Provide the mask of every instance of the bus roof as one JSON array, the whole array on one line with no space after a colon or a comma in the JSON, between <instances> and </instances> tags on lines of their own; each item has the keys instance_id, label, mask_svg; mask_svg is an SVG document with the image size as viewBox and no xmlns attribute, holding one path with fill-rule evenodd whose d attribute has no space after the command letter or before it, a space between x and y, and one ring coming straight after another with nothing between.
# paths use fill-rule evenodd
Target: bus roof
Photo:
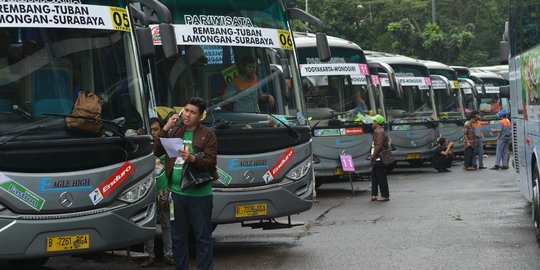
<instances>
[{"instance_id":1,"label":"bus roof","mask_svg":"<svg viewBox=\"0 0 540 270\"><path fill-rule=\"evenodd\" d=\"M472 76L474 76L482 79L485 78L496 79L500 79L505 80L504 77L496 73L482 69L472 68L470 70Z\"/></svg>"},{"instance_id":2,"label":"bus roof","mask_svg":"<svg viewBox=\"0 0 540 270\"><path fill-rule=\"evenodd\" d=\"M420 60L420 62L424 64L429 69L442 69L452 71L454 71L454 69L447 65L439 62L428 60Z\"/></svg>"},{"instance_id":3,"label":"bus roof","mask_svg":"<svg viewBox=\"0 0 540 270\"><path fill-rule=\"evenodd\" d=\"M382 62L388 64L414 65L425 67L426 67L423 63L416 59L409 57L401 55L382 52L372 51L364 51L365 54L368 61L369 62Z\"/></svg>"},{"instance_id":4,"label":"bus roof","mask_svg":"<svg viewBox=\"0 0 540 270\"><path fill-rule=\"evenodd\" d=\"M295 44L297 48L316 47L316 38L315 34L302 32L294 32L294 36ZM358 50L362 50L360 46L355 43L351 41L336 37L332 36L327 36L328 43L330 47L338 47L354 49Z\"/></svg>"},{"instance_id":5,"label":"bus roof","mask_svg":"<svg viewBox=\"0 0 540 270\"><path fill-rule=\"evenodd\" d=\"M509 80L509 66L507 65L497 65L493 66L489 66L477 67L471 68L477 70L481 70L493 72L498 74L502 76L505 80Z\"/></svg>"}]
</instances>

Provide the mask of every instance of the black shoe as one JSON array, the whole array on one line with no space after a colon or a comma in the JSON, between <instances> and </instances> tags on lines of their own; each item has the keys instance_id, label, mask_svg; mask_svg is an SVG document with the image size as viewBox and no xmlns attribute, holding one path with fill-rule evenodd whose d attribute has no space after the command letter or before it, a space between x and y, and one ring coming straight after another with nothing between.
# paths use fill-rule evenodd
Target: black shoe
<instances>
[{"instance_id":1,"label":"black shoe","mask_svg":"<svg viewBox=\"0 0 540 270\"><path fill-rule=\"evenodd\" d=\"M154 265L154 259L152 258L146 258L144 262L139 266L142 267L149 267Z\"/></svg>"},{"instance_id":2,"label":"black shoe","mask_svg":"<svg viewBox=\"0 0 540 270\"><path fill-rule=\"evenodd\" d=\"M502 168L497 165L496 165L491 168L489 169L492 170L500 170L498 169Z\"/></svg>"},{"instance_id":3,"label":"black shoe","mask_svg":"<svg viewBox=\"0 0 540 270\"><path fill-rule=\"evenodd\" d=\"M486 169L488 168L484 166L482 167L478 167L478 169Z\"/></svg>"},{"instance_id":4,"label":"black shoe","mask_svg":"<svg viewBox=\"0 0 540 270\"><path fill-rule=\"evenodd\" d=\"M500 168L500 169L505 170L509 169L509 167L507 166L503 166L501 167Z\"/></svg>"},{"instance_id":5,"label":"black shoe","mask_svg":"<svg viewBox=\"0 0 540 270\"><path fill-rule=\"evenodd\" d=\"M172 256L165 256L164 259L164 263L167 265L174 265L174 260Z\"/></svg>"}]
</instances>

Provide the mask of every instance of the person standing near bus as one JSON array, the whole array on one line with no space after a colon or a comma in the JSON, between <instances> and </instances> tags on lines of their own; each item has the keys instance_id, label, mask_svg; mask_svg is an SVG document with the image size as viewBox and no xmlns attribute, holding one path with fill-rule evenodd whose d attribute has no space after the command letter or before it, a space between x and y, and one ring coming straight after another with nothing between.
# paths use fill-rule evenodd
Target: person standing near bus
<instances>
[{"instance_id":1,"label":"person standing near bus","mask_svg":"<svg viewBox=\"0 0 540 270\"><path fill-rule=\"evenodd\" d=\"M385 120L382 115L377 115L373 117L373 140L372 151L370 159L372 166L372 171L371 175L372 181L372 196L371 201L389 201L389 190L387 178L387 168L383 163L379 154L388 147L389 143L389 138L388 138L382 125L384 124ZM381 197L378 197L379 190L380 188Z\"/></svg>"},{"instance_id":2,"label":"person standing near bus","mask_svg":"<svg viewBox=\"0 0 540 270\"><path fill-rule=\"evenodd\" d=\"M189 266L189 254L188 237L191 229L193 231L196 243L196 251L197 269L213 269L213 253L212 226L211 222L213 202L212 183L210 182L200 187L196 186L181 190L181 186L183 171L183 165L186 161L199 170L209 172L214 180L218 180L217 167L217 141L214 132L201 124L206 105L203 99L194 96L188 100L180 117L177 113L170 117L158 136L165 138L182 138L185 150L179 150L180 157L167 157L165 171L169 184L173 206L171 219L174 262L174 269L181 270L187 270ZM155 148L156 155L165 154L165 150L158 139ZM202 152L205 155L194 155ZM180 120L183 125L177 125Z\"/></svg>"},{"instance_id":3,"label":"person standing near bus","mask_svg":"<svg viewBox=\"0 0 540 270\"><path fill-rule=\"evenodd\" d=\"M468 171L476 170L476 169L473 164L474 157L475 141L474 129L473 125L476 121L477 123L476 115L472 113L468 115L468 120L464 125L464 137L465 159L465 169Z\"/></svg>"},{"instance_id":4,"label":"person standing near bus","mask_svg":"<svg viewBox=\"0 0 540 270\"><path fill-rule=\"evenodd\" d=\"M474 132L474 139L475 137L474 146L473 167L474 167L478 169L485 169L488 168L484 166L483 162L483 158L484 152L482 139L484 138L484 135L482 131L482 125L480 121L480 112L476 111L472 112L475 116L476 121L472 123L473 128Z\"/></svg>"},{"instance_id":5,"label":"person standing near bus","mask_svg":"<svg viewBox=\"0 0 540 270\"><path fill-rule=\"evenodd\" d=\"M501 169L505 170L509 168L508 166L509 162L509 149L510 141L512 137L512 126L507 116L507 111L503 109L498 112L497 116L500 120L498 124L498 128L492 132L497 134L497 139L496 158L494 167L489 169L496 170ZM502 166L499 165L502 158Z\"/></svg>"},{"instance_id":6,"label":"person standing near bus","mask_svg":"<svg viewBox=\"0 0 540 270\"><path fill-rule=\"evenodd\" d=\"M156 157L156 181L157 203L157 207L158 213L157 218L162 230L162 235L164 258L164 263L168 265L173 265L174 261L173 260L171 236L170 223L169 194L169 190L167 186L167 180L164 171L165 156ZM148 256L140 266L143 267L149 267L154 265L155 256L154 247L154 239L150 239L144 243L144 249ZM154 117L150 119L150 124L151 134L155 142L159 140L159 135L162 125L158 118Z\"/></svg>"}]
</instances>

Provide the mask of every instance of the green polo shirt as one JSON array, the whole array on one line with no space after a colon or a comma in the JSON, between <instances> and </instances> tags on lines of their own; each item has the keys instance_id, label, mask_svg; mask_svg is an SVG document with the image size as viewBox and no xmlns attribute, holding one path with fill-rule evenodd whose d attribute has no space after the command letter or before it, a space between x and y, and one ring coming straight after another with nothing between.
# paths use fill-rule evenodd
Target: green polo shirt
<instances>
[{"instance_id":1,"label":"green polo shirt","mask_svg":"<svg viewBox=\"0 0 540 270\"><path fill-rule=\"evenodd\" d=\"M166 159L164 155L160 157L159 158L162 165L160 170L158 171L156 171L156 192L158 192L162 190L167 189L167 180L165 172L165 165Z\"/></svg>"},{"instance_id":2,"label":"green polo shirt","mask_svg":"<svg viewBox=\"0 0 540 270\"><path fill-rule=\"evenodd\" d=\"M184 161L180 158L178 158L174 165L171 176L171 182L169 187L171 191L177 194L185 196L198 197L208 196L212 195L212 183L210 182L204 186L198 187L192 187L187 189L183 191L180 190L181 185ZM194 154L192 144L193 134L193 130L186 130L184 133L183 144L189 147L191 154Z\"/></svg>"}]
</instances>

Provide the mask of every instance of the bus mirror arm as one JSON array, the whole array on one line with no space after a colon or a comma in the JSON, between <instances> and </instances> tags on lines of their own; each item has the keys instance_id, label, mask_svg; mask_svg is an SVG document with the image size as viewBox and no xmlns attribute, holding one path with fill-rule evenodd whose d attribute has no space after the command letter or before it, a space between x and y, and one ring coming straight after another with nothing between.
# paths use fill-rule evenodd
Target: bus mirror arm
<instances>
[{"instance_id":1,"label":"bus mirror arm","mask_svg":"<svg viewBox=\"0 0 540 270\"><path fill-rule=\"evenodd\" d=\"M324 23L318 18L300 9L296 8L288 8L286 11L287 17L290 19L298 19L302 21L306 22L314 26L317 30L316 35L316 39L318 54L318 56L321 62L327 62L331 59L331 54L330 49L325 31Z\"/></svg>"}]
</instances>

